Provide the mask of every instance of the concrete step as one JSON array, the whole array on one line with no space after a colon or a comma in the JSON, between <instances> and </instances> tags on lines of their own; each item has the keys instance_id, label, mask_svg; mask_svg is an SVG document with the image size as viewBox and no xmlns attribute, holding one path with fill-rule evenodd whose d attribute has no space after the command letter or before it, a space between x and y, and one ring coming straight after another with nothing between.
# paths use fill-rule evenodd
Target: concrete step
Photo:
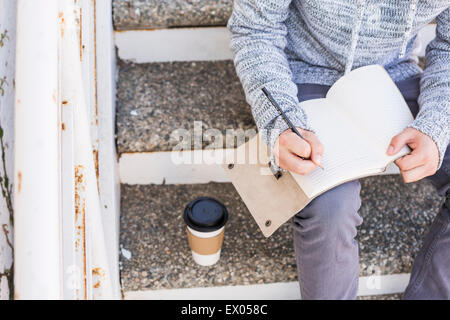
<instances>
[{"instance_id":1,"label":"concrete step","mask_svg":"<svg viewBox=\"0 0 450 320\"><path fill-rule=\"evenodd\" d=\"M246 102L243 90L231 60L217 61L187 62L174 62L139 64L120 60L118 64L119 73L117 93L117 145L119 153L169 151L180 142L171 138L171 134L178 129L188 129L193 138L194 121L200 121L203 125L202 130L217 129L225 135L227 129L256 129L250 108ZM195 149L204 148L209 144L205 140L202 146L191 146Z\"/></svg>"},{"instance_id":2,"label":"concrete step","mask_svg":"<svg viewBox=\"0 0 450 320\"><path fill-rule=\"evenodd\" d=\"M133 292L140 292L141 298L146 296L145 292L156 294L154 290L170 289L168 296L176 289L221 287L258 284L295 283L297 279L296 267L292 242L292 233L290 224L285 224L269 239L264 238L232 185L228 183L210 183L189 185L128 185L122 184L121 233L120 241L122 250L121 263L121 273L123 290L127 294L133 296ZM407 275L411 270L413 259L421 245L422 239L442 201L433 191L432 186L426 182L422 182L405 185L398 176L381 176L362 179L362 205L360 212L364 219L363 225L359 228L360 260L360 276L366 278L373 275L388 276L402 276L400 281L394 287L388 282L392 280L381 281L382 286L371 291L367 294L388 294L400 292L407 284ZM230 212L230 219L226 229L221 261L211 267L200 267L193 262L186 238L182 212L188 202L199 196L212 196L223 202ZM360 285L370 287L363 280Z\"/></svg>"},{"instance_id":3,"label":"concrete step","mask_svg":"<svg viewBox=\"0 0 450 320\"><path fill-rule=\"evenodd\" d=\"M116 30L164 28L194 26L225 26L232 12L232 0L198 0L194 1L180 0L113 0L113 7L114 25Z\"/></svg>"},{"instance_id":4,"label":"concrete step","mask_svg":"<svg viewBox=\"0 0 450 320\"><path fill-rule=\"evenodd\" d=\"M120 178L123 183L134 184L164 183L175 184L206 183L211 181L220 182L230 182L221 166L223 161L208 163L205 159L218 159L216 151L221 151L226 146L225 154L242 141L232 139L233 143L229 145L225 144L235 130L246 130L246 139L256 132L256 129L250 108L246 102L242 87L236 75L232 61L224 61L180 62L141 64L119 61L119 72L116 126L117 134L117 148L120 155ZM188 144L192 151L184 153L192 162L176 160L171 152L179 143L179 134L171 135L184 130L191 140ZM203 141L196 144L194 128L197 122L203 131ZM210 129L220 132L222 141L209 139L207 134Z\"/></svg>"},{"instance_id":5,"label":"concrete step","mask_svg":"<svg viewBox=\"0 0 450 320\"><path fill-rule=\"evenodd\" d=\"M144 152L169 151L180 142L171 138L172 132L177 129L187 129L193 135L194 121L202 121L204 130L214 128L225 134L227 129L246 129L255 128L250 108L246 102L242 87L236 75L232 61L179 62L167 63L137 64L120 61L117 100L117 145L119 153L132 152ZM200 147L204 147L209 143L205 142Z\"/></svg>"}]
</instances>

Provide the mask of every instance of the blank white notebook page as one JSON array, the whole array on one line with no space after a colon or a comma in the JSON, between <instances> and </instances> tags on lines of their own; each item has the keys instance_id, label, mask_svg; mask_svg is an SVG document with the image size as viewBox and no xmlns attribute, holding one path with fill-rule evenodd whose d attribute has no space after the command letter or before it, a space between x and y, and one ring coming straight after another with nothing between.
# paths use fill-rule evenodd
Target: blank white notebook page
<instances>
[{"instance_id":1,"label":"blank white notebook page","mask_svg":"<svg viewBox=\"0 0 450 320\"><path fill-rule=\"evenodd\" d=\"M324 151L322 164L325 170L317 168L312 172L305 176L292 173L294 178L308 197L312 198L321 193L347 180L351 177L357 178L363 176L374 173L379 172L382 165L375 155L376 153L358 133L358 132L351 122L337 112L336 107L331 104L325 99L315 99L302 102L301 106L307 114L310 124L318 137L324 146Z\"/></svg>"},{"instance_id":2,"label":"blank white notebook page","mask_svg":"<svg viewBox=\"0 0 450 320\"><path fill-rule=\"evenodd\" d=\"M369 137L373 147L378 149L381 155L384 155L388 159L392 160L397 157L389 157L385 155L387 149L392 138L403 130L413 121L413 117L402 95L386 71L380 65L373 65L357 69L337 81L328 92L327 99L334 101L336 105L340 108L341 114L345 115L350 121ZM405 148L402 153L405 154L409 151Z\"/></svg>"}]
</instances>

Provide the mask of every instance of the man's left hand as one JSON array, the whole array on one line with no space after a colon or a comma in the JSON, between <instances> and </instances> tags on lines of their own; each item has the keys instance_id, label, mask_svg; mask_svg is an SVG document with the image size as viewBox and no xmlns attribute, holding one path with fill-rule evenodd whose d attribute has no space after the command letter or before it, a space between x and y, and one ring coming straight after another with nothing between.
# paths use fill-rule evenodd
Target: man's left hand
<instances>
[{"instance_id":1,"label":"man's left hand","mask_svg":"<svg viewBox=\"0 0 450 320\"><path fill-rule=\"evenodd\" d=\"M411 153L396 160L395 163L400 169L403 179L407 183L417 181L425 177L433 175L437 170L439 162L439 151L434 141L427 135L413 128L406 128L404 131L397 135L392 139L387 151L388 156L394 155L400 151L403 146L407 145L412 149Z\"/></svg>"}]
</instances>

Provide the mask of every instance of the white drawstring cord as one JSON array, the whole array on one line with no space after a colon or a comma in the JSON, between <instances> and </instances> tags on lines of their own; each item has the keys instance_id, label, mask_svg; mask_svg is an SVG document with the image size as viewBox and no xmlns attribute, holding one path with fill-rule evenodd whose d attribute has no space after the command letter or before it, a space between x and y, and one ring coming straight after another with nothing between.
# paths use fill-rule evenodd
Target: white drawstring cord
<instances>
[{"instance_id":1,"label":"white drawstring cord","mask_svg":"<svg viewBox=\"0 0 450 320\"><path fill-rule=\"evenodd\" d=\"M351 71L353 66L356 48L358 41L364 13L366 4L366 0L358 0L358 11L357 13L358 15L355 27L353 28L352 35L350 53L347 60L345 68L345 74ZM411 0L407 20L405 31L401 47L398 58L402 58L405 56L406 50L411 33L416 13L418 0Z\"/></svg>"},{"instance_id":2,"label":"white drawstring cord","mask_svg":"<svg viewBox=\"0 0 450 320\"><path fill-rule=\"evenodd\" d=\"M358 13L356 24L352 31L351 48L350 54L348 57L345 68L345 74L346 74L351 71L353 65L356 48L359 36L359 34L364 14L366 2L366 0L358 0L357 8L358 10L357 15Z\"/></svg>"},{"instance_id":3,"label":"white drawstring cord","mask_svg":"<svg viewBox=\"0 0 450 320\"><path fill-rule=\"evenodd\" d=\"M403 58L405 55L407 46L411 33L413 25L417 7L417 4L418 0L411 0L407 21L406 28L403 38L403 39L400 51L398 58Z\"/></svg>"}]
</instances>

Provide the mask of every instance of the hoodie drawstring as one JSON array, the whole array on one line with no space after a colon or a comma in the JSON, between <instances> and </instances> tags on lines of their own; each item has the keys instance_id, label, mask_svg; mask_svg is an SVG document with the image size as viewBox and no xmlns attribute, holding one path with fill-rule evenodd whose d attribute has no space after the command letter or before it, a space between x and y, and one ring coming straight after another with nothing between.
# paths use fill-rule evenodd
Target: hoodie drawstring
<instances>
[{"instance_id":1,"label":"hoodie drawstring","mask_svg":"<svg viewBox=\"0 0 450 320\"><path fill-rule=\"evenodd\" d=\"M356 48L358 41L363 18L366 4L366 0L358 0L357 5L357 15L354 28L353 27L352 34L350 52L345 67L345 75L352 70L355 54ZM411 0L404 34L403 37L401 47L399 53L398 58L402 58L405 56L406 50L411 33L416 13L418 0Z\"/></svg>"},{"instance_id":2,"label":"hoodie drawstring","mask_svg":"<svg viewBox=\"0 0 450 320\"><path fill-rule=\"evenodd\" d=\"M345 68L345 74L346 74L351 71L353 65L356 48L359 36L359 34L364 14L366 2L366 0L358 0L357 5L357 14L356 23L352 31L351 45L350 52L350 53L347 60Z\"/></svg>"},{"instance_id":3,"label":"hoodie drawstring","mask_svg":"<svg viewBox=\"0 0 450 320\"><path fill-rule=\"evenodd\" d=\"M406 27L400 51L398 58L403 58L405 55L407 46L411 33L413 25L415 18L418 0L411 0L407 20Z\"/></svg>"}]
</instances>

